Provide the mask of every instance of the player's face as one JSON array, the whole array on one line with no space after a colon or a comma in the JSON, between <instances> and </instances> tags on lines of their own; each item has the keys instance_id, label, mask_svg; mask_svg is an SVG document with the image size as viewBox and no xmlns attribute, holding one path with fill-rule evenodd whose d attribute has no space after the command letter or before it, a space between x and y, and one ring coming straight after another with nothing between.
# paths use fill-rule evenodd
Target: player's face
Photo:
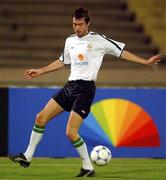
<instances>
[{"instance_id":1,"label":"player's face","mask_svg":"<svg viewBox=\"0 0 166 180\"><path fill-rule=\"evenodd\" d=\"M78 37L82 37L88 34L89 30L89 27L90 23L86 24L85 19L86 18L75 19L75 17L73 17L73 28L75 32Z\"/></svg>"}]
</instances>

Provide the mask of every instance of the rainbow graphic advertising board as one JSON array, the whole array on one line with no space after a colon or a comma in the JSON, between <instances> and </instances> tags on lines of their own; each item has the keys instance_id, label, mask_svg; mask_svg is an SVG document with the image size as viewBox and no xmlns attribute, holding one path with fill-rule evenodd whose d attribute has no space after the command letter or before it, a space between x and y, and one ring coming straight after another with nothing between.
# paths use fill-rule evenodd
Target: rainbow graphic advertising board
<instances>
[{"instance_id":1,"label":"rainbow graphic advertising board","mask_svg":"<svg viewBox=\"0 0 166 180\"><path fill-rule=\"evenodd\" d=\"M94 145L105 145L113 149L115 155L120 156L125 153L128 157L134 156L139 153L141 157L151 156L150 155L157 157L161 155L161 150L164 146L165 142L164 126L165 122L164 96L157 95L158 89L155 93L154 89L133 89L135 88L127 89L122 89L117 88L113 89L98 89L96 98L91 108L91 112L84 122L80 132L83 137L89 142L89 146ZM155 153L160 152L158 155L154 155Z\"/></svg>"},{"instance_id":2,"label":"rainbow graphic advertising board","mask_svg":"<svg viewBox=\"0 0 166 180\"><path fill-rule=\"evenodd\" d=\"M111 144L115 147L137 147L135 146L142 147L160 147L160 139L157 127L154 122L152 118L143 108L136 104L130 101L123 99L117 99L113 98L111 99L107 99L97 102L92 105L91 112L84 124L90 131L93 131L96 136L89 135L89 138L94 138L101 139L101 144L103 140L104 141ZM86 136L88 137L88 133Z\"/></svg>"}]
</instances>

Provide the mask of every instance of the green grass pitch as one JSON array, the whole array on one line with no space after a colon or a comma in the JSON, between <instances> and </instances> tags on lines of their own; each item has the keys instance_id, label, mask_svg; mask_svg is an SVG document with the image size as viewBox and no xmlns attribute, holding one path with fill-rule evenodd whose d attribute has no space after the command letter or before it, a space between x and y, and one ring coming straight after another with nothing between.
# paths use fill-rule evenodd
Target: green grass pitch
<instances>
[{"instance_id":1,"label":"green grass pitch","mask_svg":"<svg viewBox=\"0 0 166 180\"><path fill-rule=\"evenodd\" d=\"M46 180L53 179L60 180L67 179L65 180L82 179L86 178L75 178L75 176L79 171L81 167L81 163L80 159L76 158L66 158L62 159L50 158L34 158L32 164L27 168L23 168L17 164L5 158L0 157L0 179L7 180L13 180L17 179L24 180ZM166 159L135 159L113 158L109 164L105 166L101 167L95 166L96 172L96 176L90 179L96 180L94 179L101 180L129 180L127 179L134 180L166 180Z\"/></svg>"}]
</instances>

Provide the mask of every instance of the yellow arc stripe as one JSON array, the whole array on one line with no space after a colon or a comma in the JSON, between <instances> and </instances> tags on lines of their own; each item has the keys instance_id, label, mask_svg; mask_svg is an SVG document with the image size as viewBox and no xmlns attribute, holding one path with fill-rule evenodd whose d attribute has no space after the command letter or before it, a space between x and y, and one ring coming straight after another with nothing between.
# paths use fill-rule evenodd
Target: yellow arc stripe
<instances>
[{"instance_id":1,"label":"yellow arc stripe","mask_svg":"<svg viewBox=\"0 0 166 180\"><path fill-rule=\"evenodd\" d=\"M105 116L105 120L108 127L110 137L112 138L112 143L115 147L117 142L115 131L116 133L116 126L117 128L116 122L115 109L115 105L116 101L114 100L113 100L107 99L109 100L105 100L101 102L103 109L104 114Z\"/></svg>"}]
</instances>

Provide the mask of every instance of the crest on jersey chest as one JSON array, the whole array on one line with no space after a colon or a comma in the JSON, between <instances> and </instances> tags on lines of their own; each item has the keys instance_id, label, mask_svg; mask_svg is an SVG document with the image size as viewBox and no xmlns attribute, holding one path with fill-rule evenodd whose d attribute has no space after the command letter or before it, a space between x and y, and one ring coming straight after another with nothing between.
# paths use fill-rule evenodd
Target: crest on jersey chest
<instances>
[{"instance_id":1,"label":"crest on jersey chest","mask_svg":"<svg viewBox=\"0 0 166 180\"><path fill-rule=\"evenodd\" d=\"M92 43L88 43L87 48L87 50L92 50L92 46L93 48Z\"/></svg>"}]
</instances>

